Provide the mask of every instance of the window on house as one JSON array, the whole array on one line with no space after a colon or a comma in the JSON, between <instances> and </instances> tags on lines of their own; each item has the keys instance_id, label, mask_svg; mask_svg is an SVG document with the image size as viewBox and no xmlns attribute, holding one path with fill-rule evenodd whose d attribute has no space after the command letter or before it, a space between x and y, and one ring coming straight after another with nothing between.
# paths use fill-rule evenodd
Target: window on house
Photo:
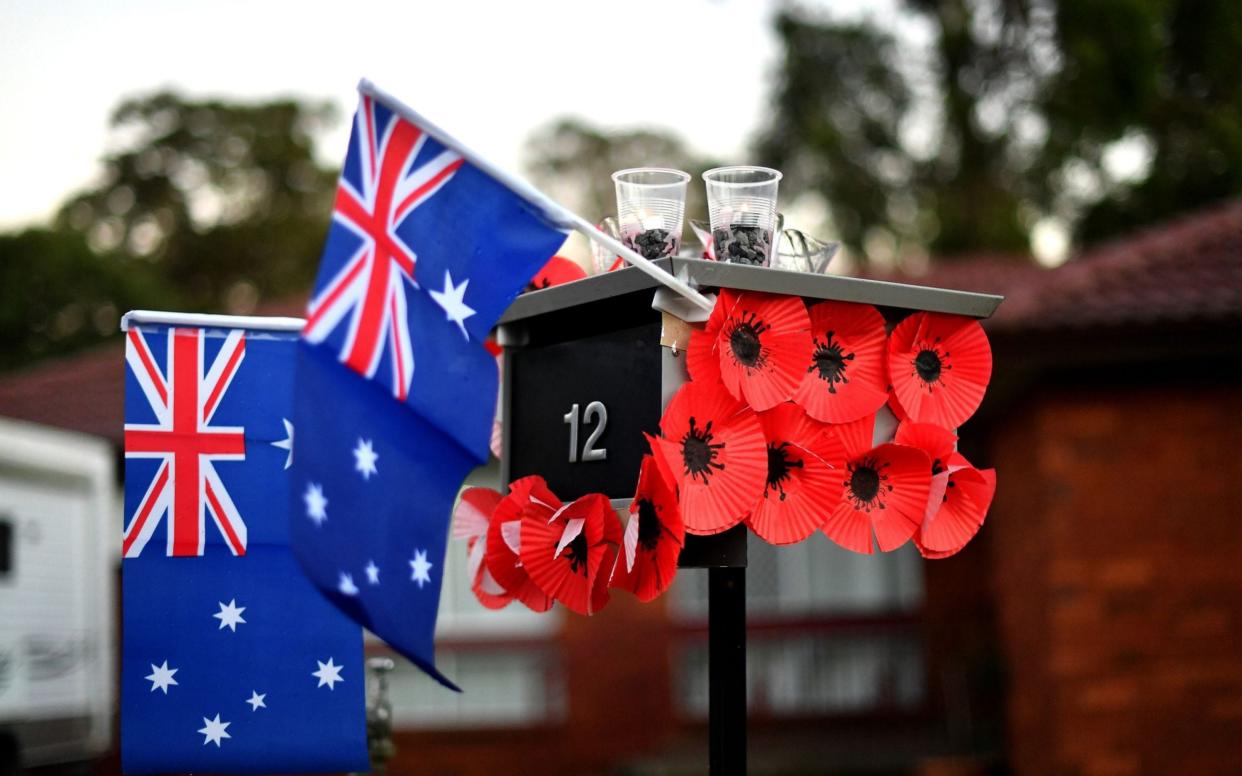
<instances>
[{"instance_id":1,"label":"window on house","mask_svg":"<svg viewBox=\"0 0 1242 776\"><path fill-rule=\"evenodd\" d=\"M860 556L841 549L821 536L790 546L776 547L752 538L748 546L747 593L748 644L747 667L748 701L752 714L779 717L902 711L917 709L925 699L925 673L917 613L924 599L919 554L910 546L893 553ZM707 647L703 626L707 612L707 571L682 570L671 592L673 613L685 628L675 655L677 704L687 717L706 717L708 696Z\"/></svg>"}]
</instances>

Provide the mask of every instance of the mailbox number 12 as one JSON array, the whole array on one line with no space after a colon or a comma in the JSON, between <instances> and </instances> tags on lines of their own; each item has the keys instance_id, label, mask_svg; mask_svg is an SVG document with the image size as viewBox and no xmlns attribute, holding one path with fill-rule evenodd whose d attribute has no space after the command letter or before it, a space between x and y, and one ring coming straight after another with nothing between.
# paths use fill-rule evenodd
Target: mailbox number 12
<instances>
[{"instance_id":1,"label":"mailbox number 12","mask_svg":"<svg viewBox=\"0 0 1242 776\"><path fill-rule=\"evenodd\" d=\"M597 423L585 442L580 459L578 453L579 419L579 406L576 402L562 419L570 426L569 463L599 461L606 460L607 448L594 448L595 444L606 428L607 420L607 410L603 402L593 401L586 406L582 416L583 425Z\"/></svg>"}]
</instances>

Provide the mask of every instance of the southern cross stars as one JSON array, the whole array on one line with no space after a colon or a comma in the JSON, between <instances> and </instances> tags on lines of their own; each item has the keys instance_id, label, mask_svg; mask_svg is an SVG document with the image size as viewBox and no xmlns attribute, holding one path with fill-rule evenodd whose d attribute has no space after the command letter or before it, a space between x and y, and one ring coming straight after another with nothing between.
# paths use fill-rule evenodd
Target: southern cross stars
<instances>
[{"instance_id":1,"label":"southern cross stars","mask_svg":"<svg viewBox=\"0 0 1242 776\"><path fill-rule=\"evenodd\" d=\"M353 451L355 462L355 470L362 474L364 480L369 480L370 476L377 473L376 462L379 456L373 449L372 441L359 438L356 446Z\"/></svg>"},{"instance_id":2,"label":"southern cross stars","mask_svg":"<svg viewBox=\"0 0 1242 776\"><path fill-rule=\"evenodd\" d=\"M229 722L222 722L218 713L212 721L204 717L203 720L205 727L198 730L197 732L202 733L205 737L203 744L205 746L209 743L213 743L219 748L223 739L232 737L226 730L231 723Z\"/></svg>"},{"instance_id":3,"label":"southern cross stars","mask_svg":"<svg viewBox=\"0 0 1242 776\"><path fill-rule=\"evenodd\" d=\"M380 570L373 560L369 560L365 570L369 584L375 585L379 584L379 574Z\"/></svg>"},{"instance_id":4,"label":"southern cross stars","mask_svg":"<svg viewBox=\"0 0 1242 776\"><path fill-rule=\"evenodd\" d=\"M327 518L326 509L329 500L324 496L322 486L316 483L308 483L306 490L303 495L308 517L317 525L322 525Z\"/></svg>"},{"instance_id":5,"label":"southern cross stars","mask_svg":"<svg viewBox=\"0 0 1242 776\"><path fill-rule=\"evenodd\" d=\"M354 596L358 594L359 590L355 583L353 582L352 575L344 572L340 572L338 586L339 593L349 596Z\"/></svg>"},{"instance_id":6,"label":"southern cross stars","mask_svg":"<svg viewBox=\"0 0 1242 776\"><path fill-rule=\"evenodd\" d=\"M152 673L144 678L152 682L151 693L160 688L166 696L167 695L169 686L179 684L172 676L180 669L174 668L169 668L167 659L161 666L151 665Z\"/></svg>"},{"instance_id":7,"label":"southern cross stars","mask_svg":"<svg viewBox=\"0 0 1242 776\"><path fill-rule=\"evenodd\" d=\"M469 335L466 330L464 323L466 319L474 315L476 311L464 303L464 296L470 279L462 281L460 285L455 286L452 281L450 271L446 269L443 291L429 290L431 297L445 310L448 322L456 323L468 341Z\"/></svg>"},{"instance_id":8,"label":"southern cross stars","mask_svg":"<svg viewBox=\"0 0 1242 776\"><path fill-rule=\"evenodd\" d=\"M238 624L245 624L246 620L241 615L247 607L237 607L234 598L227 605L219 601L220 611L212 616L220 620L219 630L228 627L232 632L236 632L236 628Z\"/></svg>"},{"instance_id":9,"label":"southern cross stars","mask_svg":"<svg viewBox=\"0 0 1242 776\"><path fill-rule=\"evenodd\" d=\"M426 550L415 550L414 557L409 563L411 570L411 580L417 582L420 589L427 583L431 582L429 571L434 565L427 560L427 554Z\"/></svg>"},{"instance_id":10,"label":"southern cross stars","mask_svg":"<svg viewBox=\"0 0 1242 776\"><path fill-rule=\"evenodd\" d=\"M288 454L284 466L286 470L291 467L293 454L294 430L292 423L287 419L281 418L286 432L286 439L268 443L275 447L281 449L286 450Z\"/></svg>"},{"instance_id":11,"label":"southern cross stars","mask_svg":"<svg viewBox=\"0 0 1242 776\"><path fill-rule=\"evenodd\" d=\"M328 662L316 661L319 669L311 674L320 680L317 687L328 686L330 690L334 690L334 683L344 681L340 674L343 666L334 664L333 658L330 656Z\"/></svg>"},{"instance_id":12,"label":"southern cross stars","mask_svg":"<svg viewBox=\"0 0 1242 776\"><path fill-rule=\"evenodd\" d=\"M252 706L252 711L256 711L260 708L267 708L265 703L266 693L262 694L257 693L257 691L252 691L251 699L244 701Z\"/></svg>"}]
</instances>

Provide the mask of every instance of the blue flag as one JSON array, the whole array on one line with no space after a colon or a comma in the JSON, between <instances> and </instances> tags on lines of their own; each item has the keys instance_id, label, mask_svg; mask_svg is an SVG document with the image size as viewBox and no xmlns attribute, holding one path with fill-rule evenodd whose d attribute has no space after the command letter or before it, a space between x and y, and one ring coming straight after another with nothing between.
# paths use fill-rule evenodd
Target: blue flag
<instances>
[{"instance_id":1,"label":"blue flag","mask_svg":"<svg viewBox=\"0 0 1242 776\"><path fill-rule=\"evenodd\" d=\"M387 104L381 93L364 84L338 189L331 226L309 309L299 361L295 422L300 445L293 469L295 487L294 548L307 574L335 604L441 682L453 685L435 669L432 641L452 505L464 477L486 458L497 387L497 367L482 343L506 307L563 243L567 234L535 206L485 172L402 107Z\"/></svg>"},{"instance_id":2,"label":"blue flag","mask_svg":"<svg viewBox=\"0 0 1242 776\"><path fill-rule=\"evenodd\" d=\"M239 772L291 772L365 770L368 766L365 733L365 688L361 630L331 606L300 572L289 547L289 472L296 330L273 330L236 328L237 320L209 316L174 326L148 322L159 315L130 315L127 334L125 420L126 455L121 706L122 766L127 773L182 771Z\"/></svg>"}]
</instances>

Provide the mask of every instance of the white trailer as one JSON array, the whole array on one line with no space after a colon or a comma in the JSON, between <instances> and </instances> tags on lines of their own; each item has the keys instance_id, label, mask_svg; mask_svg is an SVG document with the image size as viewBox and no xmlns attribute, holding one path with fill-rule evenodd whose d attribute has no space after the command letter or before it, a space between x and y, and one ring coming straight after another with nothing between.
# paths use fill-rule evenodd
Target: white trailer
<instances>
[{"instance_id":1,"label":"white trailer","mask_svg":"<svg viewBox=\"0 0 1242 776\"><path fill-rule=\"evenodd\" d=\"M97 438L0 418L0 776L8 776L26 767L96 758L111 747L115 701L116 561L119 554L120 509L115 480L115 454L110 443Z\"/></svg>"}]
</instances>

